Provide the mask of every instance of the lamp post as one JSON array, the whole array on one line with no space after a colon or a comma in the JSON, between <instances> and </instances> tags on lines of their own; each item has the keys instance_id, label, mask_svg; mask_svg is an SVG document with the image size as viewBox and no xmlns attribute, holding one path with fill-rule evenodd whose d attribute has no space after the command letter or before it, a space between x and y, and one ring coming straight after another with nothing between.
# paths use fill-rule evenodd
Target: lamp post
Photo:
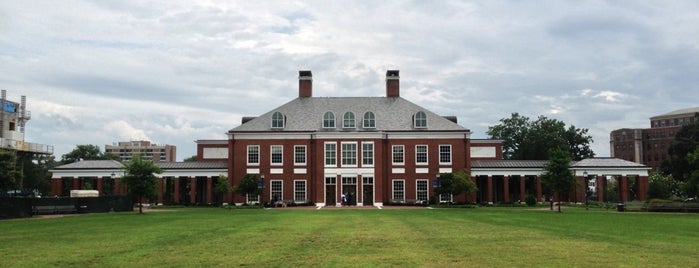
<instances>
[{"instance_id":1,"label":"lamp post","mask_svg":"<svg viewBox=\"0 0 699 268\"><path fill-rule=\"evenodd\" d=\"M585 170L583 173L583 175L585 183L585 202L586 210L589 210L589 202L588 204L589 196L589 181L588 174Z\"/></svg>"},{"instance_id":2,"label":"lamp post","mask_svg":"<svg viewBox=\"0 0 699 268\"><path fill-rule=\"evenodd\" d=\"M433 186L435 194L435 200L437 205L441 204L440 203L440 197L438 193L438 189L441 187L441 183L439 179L439 175L438 173L433 181Z\"/></svg>"},{"instance_id":3,"label":"lamp post","mask_svg":"<svg viewBox=\"0 0 699 268\"><path fill-rule=\"evenodd\" d=\"M258 188L259 194L258 201L262 209L264 207L263 204L262 200L263 198L263 192L265 187L264 178L265 177L263 173L262 175L261 173L260 180L258 180Z\"/></svg>"}]
</instances>

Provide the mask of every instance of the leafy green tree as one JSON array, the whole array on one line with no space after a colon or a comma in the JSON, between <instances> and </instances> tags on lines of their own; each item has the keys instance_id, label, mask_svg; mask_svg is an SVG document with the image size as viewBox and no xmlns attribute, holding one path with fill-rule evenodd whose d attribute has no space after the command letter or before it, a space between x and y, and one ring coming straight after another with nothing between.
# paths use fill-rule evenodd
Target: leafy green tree
<instances>
[{"instance_id":1,"label":"leafy green tree","mask_svg":"<svg viewBox=\"0 0 699 268\"><path fill-rule=\"evenodd\" d=\"M223 175L219 175L213 190L217 194L219 198L218 198L221 203L223 202L223 196L233 191L233 187L229 184L228 177Z\"/></svg>"},{"instance_id":2,"label":"leafy green tree","mask_svg":"<svg viewBox=\"0 0 699 268\"><path fill-rule=\"evenodd\" d=\"M17 159L16 152L8 150L0 149L0 189L15 189L21 187L22 176L21 172L17 168Z\"/></svg>"},{"instance_id":3,"label":"leafy green tree","mask_svg":"<svg viewBox=\"0 0 699 268\"><path fill-rule=\"evenodd\" d=\"M67 164L75 162L82 160L119 160L119 157L113 154L106 154L102 153L99 146L87 144L88 145L77 145L75 149L68 153L62 155L61 164Z\"/></svg>"},{"instance_id":4,"label":"leafy green tree","mask_svg":"<svg viewBox=\"0 0 699 268\"><path fill-rule=\"evenodd\" d=\"M593 141L588 129L577 128L572 125L566 128L566 124L562 121L541 116L535 121L531 121L528 117L522 116L517 113L513 113L510 118L504 118L500 120L500 124L489 127L487 134L493 139L498 139L503 140L503 158L515 160L545 160L549 157L548 153L550 149L556 148L567 151L572 159L579 160L590 157L594 157L594 153L589 146Z\"/></svg>"},{"instance_id":5,"label":"leafy green tree","mask_svg":"<svg viewBox=\"0 0 699 268\"><path fill-rule=\"evenodd\" d=\"M193 156L188 157L183 160L185 162L196 162L198 159L197 155L193 155Z\"/></svg>"},{"instance_id":6,"label":"leafy green tree","mask_svg":"<svg viewBox=\"0 0 699 268\"><path fill-rule=\"evenodd\" d=\"M675 134L675 138L668 148L669 160L662 163L660 170L665 174L671 174L674 179L683 182L687 181L693 170L692 166L691 166L687 157L689 153L694 152L699 146L699 121L696 121L692 124L683 125L681 129Z\"/></svg>"},{"instance_id":7,"label":"leafy green tree","mask_svg":"<svg viewBox=\"0 0 699 268\"><path fill-rule=\"evenodd\" d=\"M135 155L132 159L124 165L125 175L123 178L126 182L128 189L128 191L138 198L139 206L139 213L143 213L142 207L142 198L146 196L151 196L156 193L157 181L155 174L159 174L163 171L150 160L143 160L139 155Z\"/></svg>"},{"instance_id":8,"label":"leafy green tree","mask_svg":"<svg viewBox=\"0 0 699 268\"><path fill-rule=\"evenodd\" d=\"M452 173L441 173L438 178L440 183L440 187L434 189L438 196L444 194L450 194L453 196L455 196L465 192L469 194L473 193L477 191L477 187L475 183L470 179L470 175L463 171Z\"/></svg>"},{"instance_id":9,"label":"leafy green tree","mask_svg":"<svg viewBox=\"0 0 699 268\"><path fill-rule=\"evenodd\" d=\"M258 179L257 175L253 174L245 174L239 183L236 189L235 188L236 192L245 196L248 195L258 195L260 194L260 190L258 187ZM261 205L261 200L259 200Z\"/></svg>"},{"instance_id":10,"label":"leafy green tree","mask_svg":"<svg viewBox=\"0 0 699 268\"><path fill-rule=\"evenodd\" d=\"M678 183L671 176L662 174L657 172L653 172L649 177L649 186L648 190L647 195L649 199L669 199L678 192Z\"/></svg>"},{"instance_id":11,"label":"leafy green tree","mask_svg":"<svg viewBox=\"0 0 699 268\"><path fill-rule=\"evenodd\" d=\"M696 198L699 194L699 147L696 147L693 152L688 153L687 160L689 164L690 170L689 174L684 186L684 190L685 196L692 198Z\"/></svg>"},{"instance_id":12,"label":"leafy green tree","mask_svg":"<svg viewBox=\"0 0 699 268\"><path fill-rule=\"evenodd\" d=\"M559 198L561 193L569 193L575 184L576 184L574 176L569 167L571 160L569 154L565 151L559 148L551 150L548 162L544 168L544 173L541 178L543 184L547 186L553 194L559 194ZM560 201L559 199L559 204L558 211L561 212Z\"/></svg>"}]
</instances>

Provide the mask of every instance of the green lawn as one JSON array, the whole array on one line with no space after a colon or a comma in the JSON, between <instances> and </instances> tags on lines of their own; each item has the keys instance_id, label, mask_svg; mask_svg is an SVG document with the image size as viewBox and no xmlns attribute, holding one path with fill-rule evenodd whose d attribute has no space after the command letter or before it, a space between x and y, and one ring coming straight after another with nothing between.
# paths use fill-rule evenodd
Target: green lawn
<instances>
[{"instance_id":1,"label":"green lawn","mask_svg":"<svg viewBox=\"0 0 699 268\"><path fill-rule=\"evenodd\" d=\"M47 219L0 220L0 267L72 267L231 266L274 267L340 266L363 267L367 266L434 267L441 266L482 267L699 267L699 214L661 214L619 213L611 211L586 211L580 208L567 208L561 214L544 210L512 208L369 210L364 209L304 210L279 209L263 210L231 210L216 208L177 208L172 211L151 211L143 215L123 213L81 215Z\"/></svg>"}]
</instances>

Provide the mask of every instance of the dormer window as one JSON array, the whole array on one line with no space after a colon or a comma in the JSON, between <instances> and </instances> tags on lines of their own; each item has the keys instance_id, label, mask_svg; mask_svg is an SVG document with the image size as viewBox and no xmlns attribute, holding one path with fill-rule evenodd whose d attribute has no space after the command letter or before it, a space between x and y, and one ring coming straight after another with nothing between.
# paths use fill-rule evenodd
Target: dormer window
<instances>
[{"instance_id":1,"label":"dormer window","mask_svg":"<svg viewBox=\"0 0 699 268\"><path fill-rule=\"evenodd\" d=\"M271 125L272 128L284 128L284 116L283 114L279 112L275 112L272 116Z\"/></svg>"},{"instance_id":2,"label":"dormer window","mask_svg":"<svg viewBox=\"0 0 699 268\"><path fill-rule=\"evenodd\" d=\"M421 111L418 111L414 116L414 127L417 128L427 128L427 117L425 113Z\"/></svg>"},{"instance_id":3,"label":"dormer window","mask_svg":"<svg viewBox=\"0 0 699 268\"><path fill-rule=\"evenodd\" d=\"M323 128L335 128L335 117L333 113L328 111L328 112L325 113L323 117Z\"/></svg>"},{"instance_id":4,"label":"dormer window","mask_svg":"<svg viewBox=\"0 0 699 268\"><path fill-rule=\"evenodd\" d=\"M363 121L363 128L374 128L376 127L375 116L373 112L367 112L364 114Z\"/></svg>"},{"instance_id":5,"label":"dormer window","mask_svg":"<svg viewBox=\"0 0 699 268\"><path fill-rule=\"evenodd\" d=\"M355 117L354 113L350 112L346 112L343 117L343 128L354 128L355 126Z\"/></svg>"}]
</instances>

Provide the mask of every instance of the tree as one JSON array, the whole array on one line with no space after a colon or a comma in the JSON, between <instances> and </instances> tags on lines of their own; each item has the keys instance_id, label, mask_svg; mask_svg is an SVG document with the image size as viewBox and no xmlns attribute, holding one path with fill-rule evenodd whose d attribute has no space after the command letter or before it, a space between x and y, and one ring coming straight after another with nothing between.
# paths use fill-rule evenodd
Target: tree
<instances>
[{"instance_id":1,"label":"tree","mask_svg":"<svg viewBox=\"0 0 699 268\"><path fill-rule=\"evenodd\" d=\"M88 145L77 145L75 149L70 152L66 154L62 155L61 164L67 164L75 162L82 160L119 160L119 157L116 155L108 153L106 154L102 153L99 146L87 144Z\"/></svg>"},{"instance_id":2,"label":"tree","mask_svg":"<svg viewBox=\"0 0 699 268\"><path fill-rule=\"evenodd\" d=\"M193 155L193 156L188 157L184 159L183 158L183 162L196 162L198 159L197 155Z\"/></svg>"},{"instance_id":3,"label":"tree","mask_svg":"<svg viewBox=\"0 0 699 268\"><path fill-rule=\"evenodd\" d=\"M560 193L569 193L575 184L576 184L574 176L572 172L569 168L571 160L569 154L565 151L559 148L550 151L549 161L544 168L544 173L542 176L542 183L548 187L553 194L559 194L559 204L558 211L561 212L560 201Z\"/></svg>"},{"instance_id":4,"label":"tree","mask_svg":"<svg viewBox=\"0 0 699 268\"><path fill-rule=\"evenodd\" d=\"M214 188L214 192L218 194L220 200L222 201L224 195L230 193L233 189L228 180L228 177L223 175L219 175L217 179L217 181Z\"/></svg>"},{"instance_id":5,"label":"tree","mask_svg":"<svg viewBox=\"0 0 699 268\"><path fill-rule=\"evenodd\" d=\"M579 160L590 157L594 157L594 153L589 146L593 141L588 129L577 128L572 125L566 128L566 124L562 121L541 116L535 121L531 121L528 117L522 116L517 113L513 113L510 118L504 118L500 120L500 124L489 127L487 133L491 139L496 139L503 140L502 146L503 158L515 160L547 160L549 150L556 148L567 151L572 159Z\"/></svg>"},{"instance_id":6,"label":"tree","mask_svg":"<svg viewBox=\"0 0 699 268\"><path fill-rule=\"evenodd\" d=\"M159 174L163 171L151 161L142 159L139 155L135 155L132 159L124 165L125 173L124 178L128 187L128 191L138 198L139 206L139 213L143 213L142 208L142 198L146 196L151 196L156 193L157 181L157 177L153 174Z\"/></svg>"},{"instance_id":7,"label":"tree","mask_svg":"<svg viewBox=\"0 0 699 268\"><path fill-rule=\"evenodd\" d=\"M653 172L649 177L649 185L647 195L648 199L668 199L677 193L678 187L678 183L671 176L660 174L662 173Z\"/></svg>"},{"instance_id":8,"label":"tree","mask_svg":"<svg viewBox=\"0 0 699 268\"><path fill-rule=\"evenodd\" d=\"M248 195L258 195L260 194L260 190L258 187L258 180L257 175L253 174L245 174L244 176L239 183L239 184L236 189L236 192L245 196ZM257 200L261 203L262 204L261 200Z\"/></svg>"},{"instance_id":9,"label":"tree","mask_svg":"<svg viewBox=\"0 0 699 268\"><path fill-rule=\"evenodd\" d=\"M699 147L696 147L693 152L688 153L687 160L689 164L690 170L685 183L684 188L684 192L686 197L692 198L696 198L699 193Z\"/></svg>"},{"instance_id":10,"label":"tree","mask_svg":"<svg viewBox=\"0 0 699 268\"><path fill-rule=\"evenodd\" d=\"M699 121L696 121L692 124L683 125L681 129L675 134L675 138L668 148L669 160L663 162L660 170L665 174L671 174L674 179L678 181L684 182L688 180L690 175L692 172L692 168L687 157L689 153L694 152L699 145Z\"/></svg>"},{"instance_id":11,"label":"tree","mask_svg":"<svg viewBox=\"0 0 699 268\"><path fill-rule=\"evenodd\" d=\"M15 189L21 187L22 175L16 167L17 161L16 152L8 150L0 149L0 189Z\"/></svg>"},{"instance_id":12,"label":"tree","mask_svg":"<svg viewBox=\"0 0 699 268\"><path fill-rule=\"evenodd\" d=\"M460 171L455 173L441 173L438 178L440 186L441 187L435 188L435 193L439 196L443 194L449 194L455 196L465 192L469 194L476 192L477 188L474 182L470 179L470 175L463 171Z\"/></svg>"}]
</instances>

